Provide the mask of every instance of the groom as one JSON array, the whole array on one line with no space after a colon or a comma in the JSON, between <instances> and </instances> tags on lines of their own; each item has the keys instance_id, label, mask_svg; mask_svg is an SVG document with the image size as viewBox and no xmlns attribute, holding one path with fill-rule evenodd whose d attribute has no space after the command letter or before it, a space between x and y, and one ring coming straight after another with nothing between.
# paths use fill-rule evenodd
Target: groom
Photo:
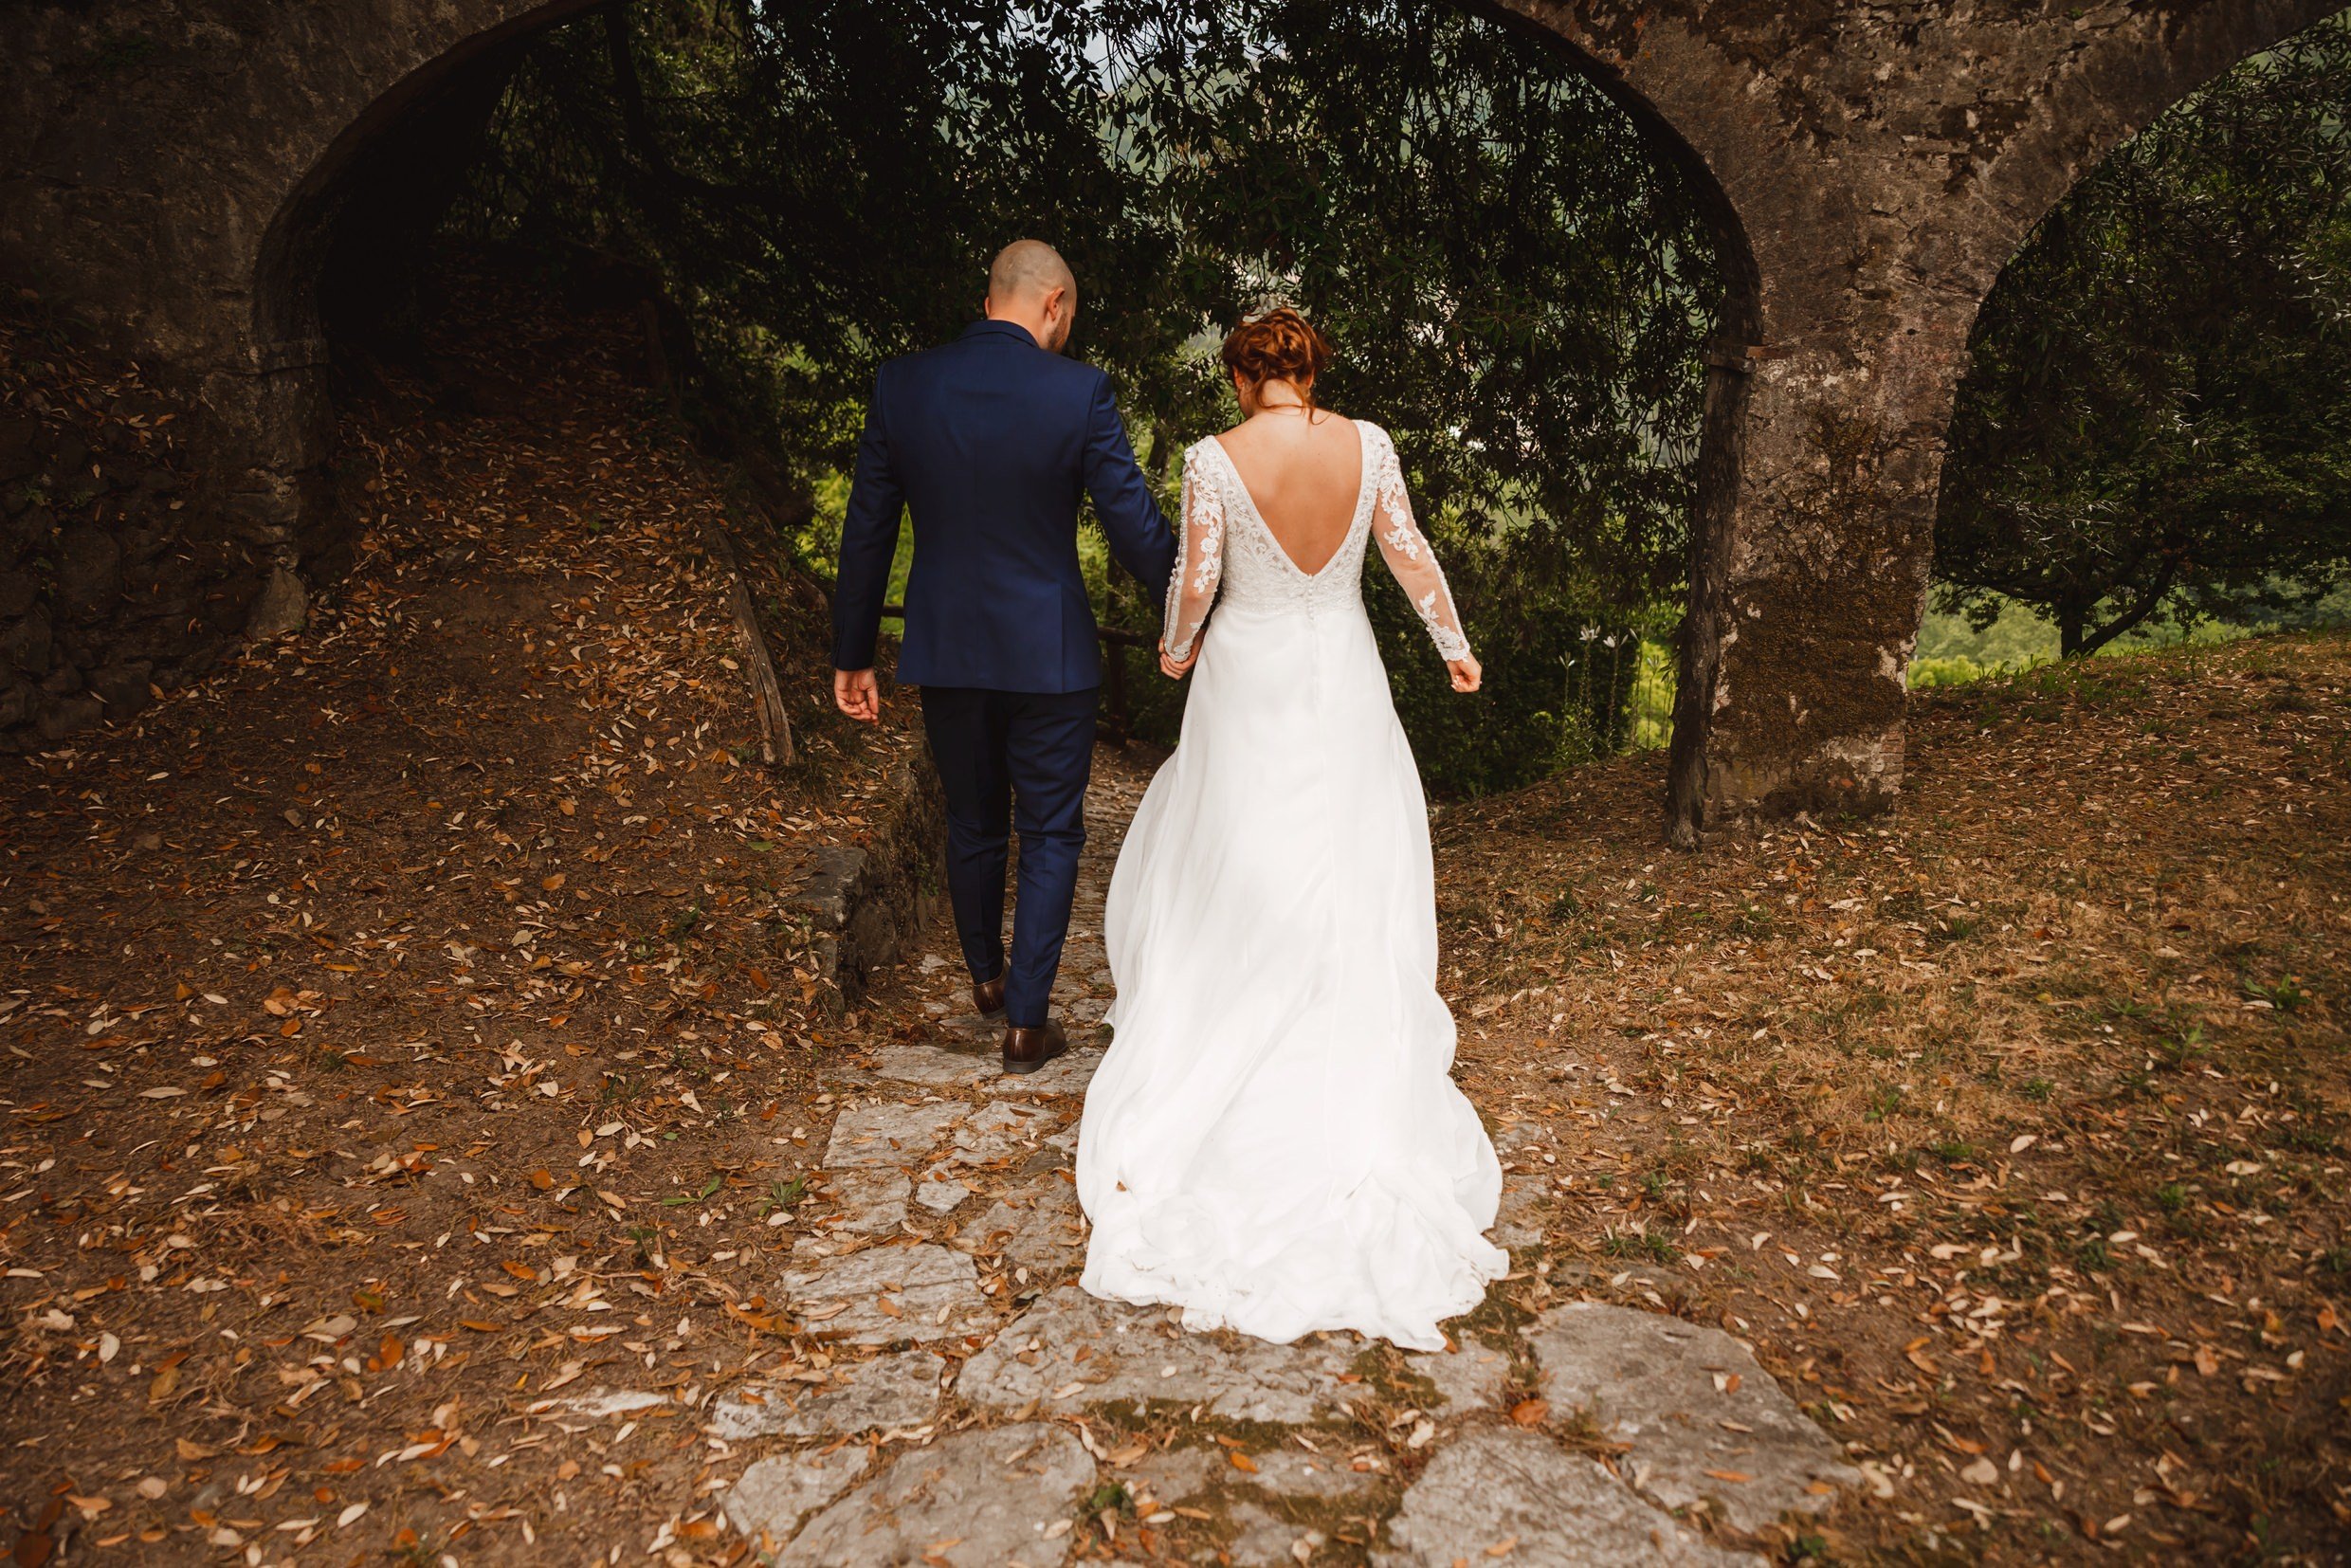
<instances>
[{"instance_id":1,"label":"groom","mask_svg":"<svg viewBox=\"0 0 2351 1568\"><path fill-rule=\"evenodd\" d=\"M951 343L883 365L865 424L846 515L834 606L835 702L851 720L877 721L880 704L873 652L903 509L916 531L897 681L920 686L924 723L948 806L948 887L977 1011L1008 1019L1002 1052L1006 1072L1031 1072L1067 1048L1048 1007L1072 906L1102 674L1096 629L1076 551L1079 496L1089 495L1113 552L1157 602L1175 564L1176 541L1133 456L1104 372L1062 356L1076 315L1076 282L1063 259L1043 242L1020 240L995 256L980 319ZM1009 966L1002 938L1009 820L1019 829L1020 884Z\"/></svg>"}]
</instances>

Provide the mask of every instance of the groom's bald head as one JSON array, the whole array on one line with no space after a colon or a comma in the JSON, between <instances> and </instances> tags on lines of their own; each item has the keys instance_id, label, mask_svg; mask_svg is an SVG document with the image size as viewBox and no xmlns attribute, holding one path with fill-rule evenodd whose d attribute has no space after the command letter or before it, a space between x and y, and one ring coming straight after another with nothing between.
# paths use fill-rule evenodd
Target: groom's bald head
<instances>
[{"instance_id":1,"label":"groom's bald head","mask_svg":"<svg viewBox=\"0 0 2351 1568\"><path fill-rule=\"evenodd\" d=\"M984 309L989 318L1017 322L1029 331L1042 348L1060 353L1067 340L1077 303L1077 288L1073 274L1059 253L1044 242L1023 238L999 250L990 268L989 291Z\"/></svg>"},{"instance_id":2,"label":"groom's bald head","mask_svg":"<svg viewBox=\"0 0 2351 1568\"><path fill-rule=\"evenodd\" d=\"M1058 252L1042 241L1022 238L999 250L990 269L989 298L1008 306L1032 297L1040 298L1057 288L1064 290L1073 309L1077 291L1073 274Z\"/></svg>"}]
</instances>

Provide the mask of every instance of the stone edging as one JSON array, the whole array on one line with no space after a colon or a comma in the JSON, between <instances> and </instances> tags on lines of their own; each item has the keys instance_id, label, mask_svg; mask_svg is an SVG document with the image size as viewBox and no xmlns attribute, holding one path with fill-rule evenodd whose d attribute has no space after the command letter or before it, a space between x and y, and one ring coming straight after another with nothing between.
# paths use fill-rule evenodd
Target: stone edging
<instances>
[{"instance_id":1,"label":"stone edging","mask_svg":"<svg viewBox=\"0 0 2351 1568\"><path fill-rule=\"evenodd\" d=\"M926 745L917 744L894 762L865 844L827 846L816 850L811 871L786 905L812 922L811 943L818 978L827 988L829 1006L839 1012L862 996L872 975L905 955L937 914L943 892L944 806Z\"/></svg>"}]
</instances>

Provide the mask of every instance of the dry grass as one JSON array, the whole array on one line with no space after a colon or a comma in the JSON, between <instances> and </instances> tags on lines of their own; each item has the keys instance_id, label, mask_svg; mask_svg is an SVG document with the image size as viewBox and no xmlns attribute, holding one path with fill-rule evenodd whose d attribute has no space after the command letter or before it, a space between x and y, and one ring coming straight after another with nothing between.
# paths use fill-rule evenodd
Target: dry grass
<instances>
[{"instance_id":1,"label":"dry grass","mask_svg":"<svg viewBox=\"0 0 2351 1568\"><path fill-rule=\"evenodd\" d=\"M1727 832L1689 858L1658 847L1656 759L1638 758L1446 814L1439 830L1449 981L1464 1021L1463 1074L1517 1171L1549 1177L1544 1221L1554 1280L1722 1322L1746 1338L1872 1475L1872 1490L1784 1551L1864 1560L2031 1560L2188 1551L2198 1559L2339 1560L2351 1517L2345 1431L2351 1240L2345 1233L2346 1009L2351 1009L2351 640L2314 636L2043 671L1921 701L1904 810L1891 820Z\"/></svg>"},{"instance_id":2,"label":"dry grass","mask_svg":"<svg viewBox=\"0 0 2351 1568\"><path fill-rule=\"evenodd\" d=\"M630 383L641 352L631 321L501 312L450 323L441 397L401 381L346 423L342 459L367 509L359 563L302 637L246 650L207 683L0 774L0 1536L19 1563L63 1560L584 1561L668 1534L683 1557L741 1557L711 1515L721 1477L685 1406L657 1410L624 1442L551 1405L553 1392L606 1382L707 1391L741 1376L779 1340L763 1294L794 1233L767 1222L805 1159L826 996L793 895L810 860L865 834L908 731L855 732L826 718L823 645L804 627L783 674L803 720L801 764L781 779L744 763L755 730L721 579L698 560L702 525L722 503Z\"/></svg>"}]
</instances>

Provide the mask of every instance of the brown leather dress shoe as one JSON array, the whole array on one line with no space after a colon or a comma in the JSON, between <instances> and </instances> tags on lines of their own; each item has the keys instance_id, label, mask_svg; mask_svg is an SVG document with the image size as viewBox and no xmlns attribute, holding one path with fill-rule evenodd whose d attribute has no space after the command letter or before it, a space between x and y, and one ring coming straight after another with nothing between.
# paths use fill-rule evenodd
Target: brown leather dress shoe
<instances>
[{"instance_id":1,"label":"brown leather dress shoe","mask_svg":"<svg viewBox=\"0 0 2351 1568\"><path fill-rule=\"evenodd\" d=\"M1068 1049L1068 1042L1062 1026L1049 1021L1043 1026L1034 1028L1008 1027L1002 1048L1003 1071L1011 1074L1023 1074L1035 1071Z\"/></svg>"},{"instance_id":2,"label":"brown leather dress shoe","mask_svg":"<svg viewBox=\"0 0 2351 1568\"><path fill-rule=\"evenodd\" d=\"M1005 977L1000 975L982 981L975 981L972 986L971 994L975 1011L984 1018L993 1019L1001 1015L1005 1009Z\"/></svg>"}]
</instances>

